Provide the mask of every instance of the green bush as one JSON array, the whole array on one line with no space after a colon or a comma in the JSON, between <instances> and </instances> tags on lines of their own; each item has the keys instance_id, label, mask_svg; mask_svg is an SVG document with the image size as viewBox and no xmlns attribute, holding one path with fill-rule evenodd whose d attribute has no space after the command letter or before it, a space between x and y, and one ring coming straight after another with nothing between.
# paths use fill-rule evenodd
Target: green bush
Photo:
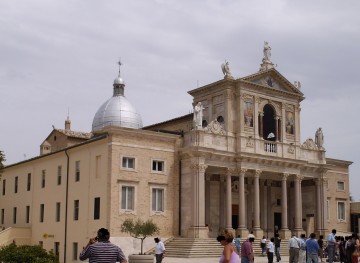
<instances>
[{"instance_id":1,"label":"green bush","mask_svg":"<svg viewBox=\"0 0 360 263\"><path fill-rule=\"evenodd\" d=\"M39 245L32 246L26 245L18 246L15 244L9 244L11 245L0 247L0 262L9 263L57 263L59 262L56 256L52 253L48 252Z\"/></svg>"}]
</instances>

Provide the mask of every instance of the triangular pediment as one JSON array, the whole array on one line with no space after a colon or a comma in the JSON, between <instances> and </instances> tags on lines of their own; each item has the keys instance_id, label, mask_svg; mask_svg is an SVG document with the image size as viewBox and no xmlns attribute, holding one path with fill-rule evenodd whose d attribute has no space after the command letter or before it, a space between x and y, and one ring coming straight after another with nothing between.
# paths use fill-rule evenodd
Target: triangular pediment
<instances>
[{"instance_id":1,"label":"triangular pediment","mask_svg":"<svg viewBox=\"0 0 360 263\"><path fill-rule=\"evenodd\" d=\"M296 86L289 81L275 69L273 67L272 69L261 71L257 73L241 78L241 80L256 85L260 87L282 92L289 93L298 96L303 97L303 93L300 90L300 83Z\"/></svg>"}]
</instances>

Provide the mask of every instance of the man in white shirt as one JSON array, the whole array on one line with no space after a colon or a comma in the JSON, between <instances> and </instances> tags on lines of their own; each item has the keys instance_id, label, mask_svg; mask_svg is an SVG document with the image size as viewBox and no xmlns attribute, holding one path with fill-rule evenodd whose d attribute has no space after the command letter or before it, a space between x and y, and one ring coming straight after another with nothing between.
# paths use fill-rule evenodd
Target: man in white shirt
<instances>
[{"instance_id":1,"label":"man in white shirt","mask_svg":"<svg viewBox=\"0 0 360 263\"><path fill-rule=\"evenodd\" d=\"M298 263L299 261L299 253L300 243L297 237L293 233L292 238L290 238L288 242L289 254L289 263Z\"/></svg>"},{"instance_id":2,"label":"man in white shirt","mask_svg":"<svg viewBox=\"0 0 360 263\"><path fill-rule=\"evenodd\" d=\"M164 243L158 238L154 238L154 240L156 243L155 249L156 263L161 263L163 258L164 258L165 248Z\"/></svg>"},{"instance_id":3,"label":"man in white shirt","mask_svg":"<svg viewBox=\"0 0 360 263\"><path fill-rule=\"evenodd\" d=\"M300 236L299 243L300 248L299 251L299 263L305 263L306 261L306 246L305 242L306 238L305 234L301 234Z\"/></svg>"},{"instance_id":4,"label":"man in white shirt","mask_svg":"<svg viewBox=\"0 0 360 263\"><path fill-rule=\"evenodd\" d=\"M335 237L336 233L336 229L334 229L333 228L332 233L329 234L327 238L327 243L328 255L328 259L329 263L332 263L334 260L335 252L335 248L336 242Z\"/></svg>"},{"instance_id":5,"label":"man in white shirt","mask_svg":"<svg viewBox=\"0 0 360 263\"><path fill-rule=\"evenodd\" d=\"M274 251L275 253L275 247L273 241L274 243L274 238L272 237L268 243L267 242L266 249L268 259L268 263L273 263Z\"/></svg>"}]
</instances>

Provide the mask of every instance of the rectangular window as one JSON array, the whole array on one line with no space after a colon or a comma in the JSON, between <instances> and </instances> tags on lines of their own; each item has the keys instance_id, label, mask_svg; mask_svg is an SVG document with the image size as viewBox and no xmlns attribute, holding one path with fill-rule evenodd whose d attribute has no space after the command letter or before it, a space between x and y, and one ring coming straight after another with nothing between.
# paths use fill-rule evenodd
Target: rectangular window
<instances>
[{"instance_id":1,"label":"rectangular window","mask_svg":"<svg viewBox=\"0 0 360 263\"><path fill-rule=\"evenodd\" d=\"M100 219L100 197L96 197L94 200L94 220L96 220Z\"/></svg>"},{"instance_id":2,"label":"rectangular window","mask_svg":"<svg viewBox=\"0 0 360 263\"><path fill-rule=\"evenodd\" d=\"M17 193L18 191L18 176L16 176L15 179L14 189L14 193Z\"/></svg>"},{"instance_id":3,"label":"rectangular window","mask_svg":"<svg viewBox=\"0 0 360 263\"><path fill-rule=\"evenodd\" d=\"M4 224L5 210L3 209L1 209L1 224L3 225Z\"/></svg>"},{"instance_id":4,"label":"rectangular window","mask_svg":"<svg viewBox=\"0 0 360 263\"><path fill-rule=\"evenodd\" d=\"M5 195L6 191L6 181L4 178L2 188L2 194Z\"/></svg>"},{"instance_id":5,"label":"rectangular window","mask_svg":"<svg viewBox=\"0 0 360 263\"><path fill-rule=\"evenodd\" d=\"M54 242L54 254L58 257L59 257L60 251L59 252L60 248L60 242Z\"/></svg>"},{"instance_id":6,"label":"rectangular window","mask_svg":"<svg viewBox=\"0 0 360 263\"><path fill-rule=\"evenodd\" d=\"M60 218L61 206L60 202L57 202L56 205L56 222L60 222Z\"/></svg>"},{"instance_id":7,"label":"rectangular window","mask_svg":"<svg viewBox=\"0 0 360 263\"><path fill-rule=\"evenodd\" d=\"M41 184L41 188L45 188L45 184L46 170L42 170Z\"/></svg>"},{"instance_id":8,"label":"rectangular window","mask_svg":"<svg viewBox=\"0 0 360 263\"><path fill-rule=\"evenodd\" d=\"M338 220L343 221L345 221L346 220L345 215L346 214L345 209L345 203L343 202L338 202Z\"/></svg>"},{"instance_id":9,"label":"rectangular window","mask_svg":"<svg viewBox=\"0 0 360 263\"><path fill-rule=\"evenodd\" d=\"M337 184L337 190L344 191L345 189L345 183L342 181L338 181Z\"/></svg>"},{"instance_id":10,"label":"rectangular window","mask_svg":"<svg viewBox=\"0 0 360 263\"><path fill-rule=\"evenodd\" d=\"M30 223L30 206L26 206L26 223Z\"/></svg>"},{"instance_id":11,"label":"rectangular window","mask_svg":"<svg viewBox=\"0 0 360 263\"><path fill-rule=\"evenodd\" d=\"M164 172L164 162L162 161L153 160L152 166L152 170L158 172Z\"/></svg>"},{"instance_id":12,"label":"rectangular window","mask_svg":"<svg viewBox=\"0 0 360 263\"><path fill-rule=\"evenodd\" d=\"M123 157L122 160L122 167L124 168L131 169L135 169L135 158L129 157Z\"/></svg>"},{"instance_id":13,"label":"rectangular window","mask_svg":"<svg viewBox=\"0 0 360 263\"><path fill-rule=\"evenodd\" d=\"M101 174L101 155L97 156L96 157L96 167L95 171L96 175L95 173L96 178L100 178Z\"/></svg>"},{"instance_id":14,"label":"rectangular window","mask_svg":"<svg viewBox=\"0 0 360 263\"><path fill-rule=\"evenodd\" d=\"M135 190L133 186L122 186L122 196L121 205L121 209L126 210L134 210L134 198Z\"/></svg>"},{"instance_id":15,"label":"rectangular window","mask_svg":"<svg viewBox=\"0 0 360 263\"><path fill-rule=\"evenodd\" d=\"M157 188L153 188L152 191L152 211L159 212L164 212L164 189Z\"/></svg>"},{"instance_id":16,"label":"rectangular window","mask_svg":"<svg viewBox=\"0 0 360 263\"><path fill-rule=\"evenodd\" d=\"M74 217L73 217L76 222L79 218L79 200L74 200Z\"/></svg>"},{"instance_id":17,"label":"rectangular window","mask_svg":"<svg viewBox=\"0 0 360 263\"><path fill-rule=\"evenodd\" d=\"M16 224L17 220L17 207L14 207L13 210L13 224Z\"/></svg>"},{"instance_id":18,"label":"rectangular window","mask_svg":"<svg viewBox=\"0 0 360 263\"><path fill-rule=\"evenodd\" d=\"M74 242L73 245L73 259L74 261L78 260L78 243Z\"/></svg>"},{"instance_id":19,"label":"rectangular window","mask_svg":"<svg viewBox=\"0 0 360 263\"><path fill-rule=\"evenodd\" d=\"M57 171L57 185L61 185L62 175L62 166L58 166Z\"/></svg>"},{"instance_id":20,"label":"rectangular window","mask_svg":"<svg viewBox=\"0 0 360 263\"><path fill-rule=\"evenodd\" d=\"M28 173L27 178L27 191L30 191L31 189L31 173Z\"/></svg>"},{"instance_id":21,"label":"rectangular window","mask_svg":"<svg viewBox=\"0 0 360 263\"><path fill-rule=\"evenodd\" d=\"M80 161L76 161L75 164L75 180L76 182L80 181Z\"/></svg>"},{"instance_id":22,"label":"rectangular window","mask_svg":"<svg viewBox=\"0 0 360 263\"><path fill-rule=\"evenodd\" d=\"M39 245L42 249L43 247L43 241L39 241Z\"/></svg>"},{"instance_id":23,"label":"rectangular window","mask_svg":"<svg viewBox=\"0 0 360 263\"><path fill-rule=\"evenodd\" d=\"M41 223L44 222L44 204L40 204L40 221Z\"/></svg>"}]
</instances>

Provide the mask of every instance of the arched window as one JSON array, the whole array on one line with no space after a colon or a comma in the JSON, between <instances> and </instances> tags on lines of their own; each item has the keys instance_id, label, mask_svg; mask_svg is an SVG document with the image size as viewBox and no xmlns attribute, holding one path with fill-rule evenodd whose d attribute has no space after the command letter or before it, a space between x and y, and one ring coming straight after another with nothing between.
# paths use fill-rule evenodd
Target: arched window
<instances>
[{"instance_id":1,"label":"arched window","mask_svg":"<svg viewBox=\"0 0 360 263\"><path fill-rule=\"evenodd\" d=\"M203 128L207 127L208 123L206 120L203 120L202 122L202 126Z\"/></svg>"},{"instance_id":2,"label":"arched window","mask_svg":"<svg viewBox=\"0 0 360 263\"><path fill-rule=\"evenodd\" d=\"M263 119L263 139L266 140L272 141L276 141L277 138L276 129L277 122L275 118L275 111L273 107L269 104L265 105L263 110L264 114Z\"/></svg>"},{"instance_id":3,"label":"arched window","mask_svg":"<svg viewBox=\"0 0 360 263\"><path fill-rule=\"evenodd\" d=\"M223 116L219 116L218 115L217 120L220 124L224 124L224 120Z\"/></svg>"}]
</instances>

